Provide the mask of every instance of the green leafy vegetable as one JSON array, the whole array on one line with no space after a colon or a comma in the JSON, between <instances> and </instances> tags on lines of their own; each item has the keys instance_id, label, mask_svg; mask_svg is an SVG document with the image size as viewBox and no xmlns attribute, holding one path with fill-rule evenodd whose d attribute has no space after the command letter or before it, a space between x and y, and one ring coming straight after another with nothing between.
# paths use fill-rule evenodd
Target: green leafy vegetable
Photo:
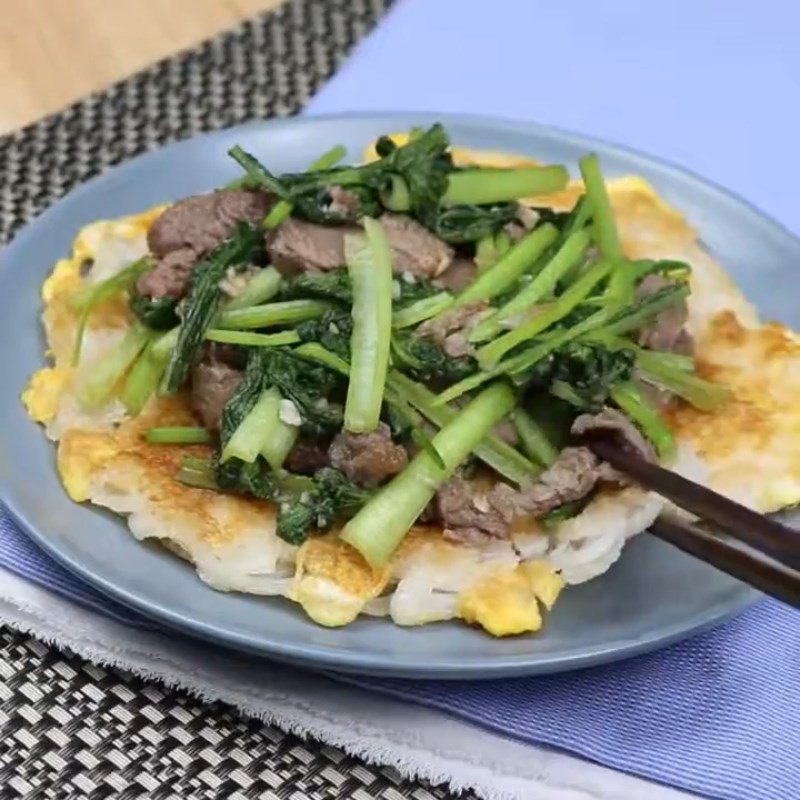
<instances>
[{"instance_id":1,"label":"green leafy vegetable","mask_svg":"<svg viewBox=\"0 0 800 800\"><path fill-rule=\"evenodd\" d=\"M141 322L148 327L155 330L168 330L178 325L179 321L176 311L178 300L172 297L153 298L134 292L131 297L131 309Z\"/></svg>"},{"instance_id":2,"label":"green leafy vegetable","mask_svg":"<svg viewBox=\"0 0 800 800\"><path fill-rule=\"evenodd\" d=\"M544 467L550 466L558 456L558 451L550 441L546 432L531 415L518 406L512 412L511 417L520 439L523 449L528 456Z\"/></svg>"},{"instance_id":3,"label":"green leafy vegetable","mask_svg":"<svg viewBox=\"0 0 800 800\"><path fill-rule=\"evenodd\" d=\"M416 335L395 333L392 339L392 353L396 361L415 377L424 381L438 380L448 383L461 380L476 371L476 362L471 356L464 356L455 358L447 355L440 346L434 342Z\"/></svg>"},{"instance_id":4,"label":"green leafy vegetable","mask_svg":"<svg viewBox=\"0 0 800 800\"><path fill-rule=\"evenodd\" d=\"M239 330L263 328L297 324L306 320L319 318L327 311L332 308L331 304L321 300L299 299L264 304L251 307L222 312L217 321L219 327Z\"/></svg>"},{"instance_id":5,"label":"green leafy vegetable","mask_svg":"<svg viewBox=\"0 0 800 800\"><path fill-rule=\"evenodd\" d=\"M448 186L442 201L448 205L464 204L477 205L500 203L529 196L549 194L563 189L567 184L569 177L567 170L561 165L512 168L468 168L452 172L449 177Z\"/></svg>"},{"instance_id":6,"label":"green leafy vegetable","mask_svg":"<svg viewBox=\"0 0 800 800\"><path fill-rule=\"evenodd\" d=\"M176 344L165 371L162 387L165 392L172 393L179 391L187 376L189 369L206 333L217 314L221 293L219 283L229 266L249 262L263 245L263 236L257 229L240 222L232 237L203 258L193 271ZM234 311L226 313L232 314L243 313Z\"/></svg>"},{"instance_id":7,"label":"green leafy vegetable","mask_svg":"<svg viewBox=\"0 0 800 800\"><path fill-rule=\"evenodd\" d=\"M350 279L346 268L323 271L304 271L285 279L280 294L281 299L286 300L312 298L350 304L352 300L352 291Z\"/></svg>"},{"instance_id":8,"label":"green leafy vegetable","mask_svg":"<svg viewBox=\"0 0 800 800\"><path fill-rule=\"evenodd\" d=\"M492 205L456 205L443 207L439 210L434 231L443 240L453 244L477 241L496 234L506 225L516 220L519 206L515 203L497 203Z\"/></svg>"},{"instance_id":9,"label":"green leafy vegetable","mask_svg":"<svg viewBox=\"0 0 800 800\"><path fill-rule=\"evenodd\" d=\"M345 359L350 360L350 341L353 330L353 318L348 311L331 310L326 312L321 318L304 322L299 325L296 330L300 340L304 342L318 342L328 350L333 352Z\"/></svg>"},{"instance_id":10,"label":"green leafy vegetable","mask_svg":"<svg viewBox=\"0 0 800 800\"><path fill-rule=\"evenodd\" d=\"M331 468L324 468L315 473L311 488L292 498L284 497L281 502L277 525L277 534L289 543L300 544L305 541L312 529L325 530L331 527L337 519L344 515L350 515L366 504L374 491L362 488L353 483L341 471Z\"/></svg>"}]
</instances>

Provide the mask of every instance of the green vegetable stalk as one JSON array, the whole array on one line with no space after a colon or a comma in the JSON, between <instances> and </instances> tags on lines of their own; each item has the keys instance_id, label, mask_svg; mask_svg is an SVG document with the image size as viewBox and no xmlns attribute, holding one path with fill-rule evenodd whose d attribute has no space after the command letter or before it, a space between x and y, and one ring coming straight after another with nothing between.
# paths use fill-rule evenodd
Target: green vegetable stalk
<instances>
[{"instance_id":1,"label":"green vegetable stalk","mask_svg":"<svg viewBox=\"0 0 800 800\"><path fill-rule=\"evenodd\" d=\"M146 441L153 444L174 445L180 445L203 444L210 443L211 437L209 433L204 428L198 427L179 427L155 427L148 430L145 436Z\"/></svg>"},{"instance_id":2,"label":"green vegetable stalk","mask_svg":"<svg viewBox=\"0 0 800 800\"><path fill-rule=\"evenodd\" d=\"M510 331L480 348L475 355L484 369L495 367L503 356L518 345L541 333L567 315L580 303L585 300L597 285L607 277L612 268L610 262L600 262L592 267L550 305L531 320Z\"/></svg>"},{"instance_id":3,"label":"green vegetable stalk","mask_svg":"<svg viewBox=\"0 0 800 800\"><path fill-rule=\"evenodd\" d=\"M265 347L275 347L295 344L301 341L299 334L295 331L283 331L272 334L255 333L248 331L217 329L209 329L204 337L208 341L244 346Z\"/></svg>"},{"instance_id":4,"label":"green vegetable stalk","mask_svg":"<svg viewBox=\"0 0 800 800\"><path fill-rule=\"evenodd\" d=\"M127 376L121 394L121 399L126 409L130 415L135 416L139 414L149 399L157 390L166 366L168 355L158 356L155 347L158 340L151 340L134 364Z\"/></svg>"},{"instance_id":5,"label":"green vegetable stalk","mask_svg":"<svg viewBox=\"0 0 800 800\"><path fill-rule=\"evenodd\" d=\"M549 440L546 433L538 423L526 412L521 407L516 407L512 413L511 417L520 439L523 448L529 456L544 467L550 466L558 456L558 451Z\"/></svg>"},{"instance_id":6,"label":"green vegetable stalk","mask_svg":"<svg viewBox=\"0 0 800 800\"><path fill-rule=\"evenodd\" d=\"M489 433L474 447L474 455L501 475L514 483L521 484L536 476L540 472L539 468L524 456L493 433ZM460 412L450 406L439 403L437 396L426 387L393 370L389 375L387 385L396 395L400 396L438 427L443 427L454 421Z\"/></svg>"},{"instance_id":7,"label":"green vegetable stalk","mask_svg":"<svg viewBox=\"0 0 800 800\"><path fill-rule=\"evenodd\" d=\"M726 386L708 381L675 365L673 353L663 353L641 349L637 351L637 364L644 379L679 396L700 410L711 411L725 404L731 397L730 389Z\"/></svg>"},{"instance_id":8,"label":"green vegetable stalk","mask_svg":"<svg viewBox=\"0 0 800 800\"><path fill-rule=\"evenodd\" d=\"M359 551L372 566L380 567L386 562L443 483L448 480L486 434L514 408L515 395L508 386L498 383L486 389L434 436L432 443L445 465L445 470L440 467L428 452L422 450L404 470L378 491L356 514L343 529L341 537Z\"/></svg>"},{"instance_id":9,"label":"green vegetable stalk","mask_svg":"<svg viewBox=\"0 0 800 800\"><path fill-rule=\"evenodd\" d=\"M71 357L71 365L74 367L79 365L84 334L89 317L94 309L103 302L117 294L132 288L139 276L152 267L152 262L148 256L136 261L116 274L103 281L98 283L77 299L74 304L81 309Z\"/></svg>"},{"instance_id":10,"label":"green vegetable stalk","mask_svg":"<svg viewBox=\"0 0 800 800\"><path fill-rule=\"evenodd\" d=\"M546 223L539 226L514 245L495 263L478 276L477 280L456 297L455 305L459 306L491 298L510 290L519 278L527 271L533 267L537 260L558 237L558 231L553 225Z\"/></svg>"},{"instance_id":11,"label":"green vegetable stalk","mask_svg":"<svg viewBox=\"0 0 800 800\"><path fill-rule=\"evenodd\" d=\"M135 323L127 332L121 342L93 365L91 374L79 388L77 395L81 404L89 408L96 408L102 406L110 399L118 385L139 355L149 343L153 334L139 323Z\"/></svg>"},{"instance_id":12,"label":"green vegetable stalk","mask_svg":"<svg viewBox=\"0 0 800 800\"><path fill-rule=\"evenodd\" d=\"M392 328L399 329L414 326L448 309L453 303L453 296L448 292L444 291L431 296L423 298L405 307L394 312L392 316Z\"/></svg>"},{"instance_id":13,"label":"green vegetable stalk","mask_svg":"<svg viewBox=\"0 0 800 800\"><path fill-rule=\"evenodd\" d=\"M551 259L536 275L533 280L490 317L477 325L469 337L472 342L480 342L494 337L504 329L504 324L533 307L552 292L565 274L581 261L589 245L589 233L585 230L578 230L567 238Z\"/></svg>"},{"instance_id":14,"label":"green vegetable stalk","mask_svg":"<svg viewBox=\"0 0 800 800\"><path fill-rule=\"evenodd\" d=\"M560 165L513 168L485 168L465 169L452 172L448 179L448 186L443 198L443 203L447 205L460 204L481 205L518 199L524 197L553 193L562 189L567 185L569 177L566 169Z\"/></svg>"},{"instance_id":15,"label":"green vegetable stalk","mask_svg":"<svg viewBox=\"0 0 800 800\"><path fill-rule=\"evenodd\" d=\"M219 327L239 330L292 325L311 319L316 319L332 308L331 304L320 300L287 300L234 310L225 310L219 316L217 323Z\"/></svg>"},{"instance_id":16,"label":"green vegetable stalk","mask_svg":"<svg viewBox=\"0 0 800 800\"><path fill-rule=\"evenodd\" d=\"M260 452L270 466L272 470L276 471L281 469L286 458L297 440L299 433L299 426L287 424L281 417L281 404L283 399L277 389L269 388L262 397L265 424L261 439L261 447Z\"/></svg>"},{"instance_id":17,"label":"green vegetable stalk","mask_svg":"<svg viewBox=\"0 0 800 800\"><path fill-rule=\"evenodd\" d=\"M277 414L277 403L275 399L276 392L266 391L262 392L258 399L227 441L222 449L220 460L222 464L233 458L249 463L253 463L272 434L275 421L279 420Z\"/></svg>"},{"instance_id":18,"label":"green vegetable stalk","mask_svg":"<svg viewBox=\"0 0 800 800\"><path fill-rule=\"evenodd\" d=\"M354 432L367 432L375 430L379 422L390 350L392 313L392 266L390 245L382 226L375 220L365 217L363 221L366 237L348 236L345 241L345 254L353 292L351 351L351 365L344 419L345 429Z\"/></svg>"},{"instance_id":19,"label":"green vegetable stalk","mask_svg":"<svg viewBox=\"0 0 800 800\"><path fill-rule=\"evenodd\" d=\"M611 397L621 410L634 421L655 447L660 459L667 459L673 457L675 450L675 442L672 433L657 411L646 400L633 382L627 382L618 385L611 391Z\"/></svg>"},{"instance_id":20,"label":"green vegetable stalk","mask_svg":"<svg viewBox=\"0 0 800 800\"><path fill-rule=\"evenodd\" d=\"M225 305L225 310L230 311L255 306L266 302L274 297L281 290L282 276L275 268L270 266L262 270L249 281L239 295L230 299Z\"/></svg>"}]
</instances>

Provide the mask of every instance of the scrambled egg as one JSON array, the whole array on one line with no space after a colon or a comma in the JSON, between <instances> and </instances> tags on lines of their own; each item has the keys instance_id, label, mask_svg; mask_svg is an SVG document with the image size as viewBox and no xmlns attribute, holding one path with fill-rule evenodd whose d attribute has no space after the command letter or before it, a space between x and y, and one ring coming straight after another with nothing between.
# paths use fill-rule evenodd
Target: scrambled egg
<instances>
[{"instance_id":1,"label":"scrambled egg","mask_svg":"<svg viewBox=\"0 0 800 800\"><path fill-rule=\"evenodd\" d=\"M184 454L205 455L206 447L158 447L145 442L141 433L153 425L195 424L185 397L154 398L137 419L128 418L118 400L92 412L80 407L74 391L95 362L119 342L131 320L124 297L111 298L90 317L80 369L71 369L69 359L77 321L74 299L92 283L112 275L146 252L146 231L163 206L135 216L90 224L78 233L71 256L58 262L41 290L50 364L33 375L22 399L31 418L44 425L49 436L58 441L58 470L71 499L103 506L126 517L132 534L139 539L154 538L194 565L200 578L218 590L283 596L299 604L312 619L325 626L348 625L361 614L388 616L398 625L414 625L459 618L499 637L537 631L543 624L542 609L550 610L564 588L604 572L617 558L628 538L645 529L664 506L660 498L634 487L599 493L582 513L546 532L536 527L515 532L513 541L491 541L481 546L464 546L444 540L436 527L416 526L383 571L372 570L362 557L332 534L313 538L297 549L276 537L274 508L264 502L185 486L174 479ZM625 251L632 256L683 259L693 264L690 326L697 339L700 372L733 388L733 401L715 414L680 405L668 419L680 443L677 469L765 512L800 502L800 411L794 401L800 388L800 345L792 332L779 325L759 325L756 313L725 273L698 244L695 230L642 179L629 177L609 181L609 193L618 216ZM529 158L455 149L456 163L507 166L536 163ZM582 188L574 181L562 193L532 201L569 209Z\"/></svg>"}]
</instances>

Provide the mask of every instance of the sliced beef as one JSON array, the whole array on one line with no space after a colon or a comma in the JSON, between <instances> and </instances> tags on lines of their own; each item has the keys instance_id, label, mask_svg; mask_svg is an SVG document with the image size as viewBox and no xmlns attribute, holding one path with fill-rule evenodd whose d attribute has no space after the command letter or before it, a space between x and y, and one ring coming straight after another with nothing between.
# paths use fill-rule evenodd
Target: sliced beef
<instances>
[{"instance_id":1,"label":"sliced beef","mask_svg":"<svg viewBox=\"0 0 800 800\"><path fill-rule=\"evenodd\" d=\"M162 257L175 250L188 248L199 254L210 251L229 237L238 221L257 222L265 216L272 204L272 199L266 193L243 190L223 190L207 194L190 197L176 203L162 213L149 229L147 238L150 250L156 257Z\"/></svg>"},{"instance_id":2,"label":"sliced beef","mask_svg":"<svg viewBox=\"0 0 800 800\"><path fill-rule=\"evenodd\" d=\"M651 323L639 332L639 345L655 350L668 351L686 354L692 354L694 345L693 340L686 327L688 312L686 301L682 301L660 312ZM646 298L674 284L661 275L653 274L645 277L638 286L636 294L638 299Z\"/></svg>"},{"instance_id":3,"label":"sliced beef","mask_svg":"<svg viewBox=\"0 0 800 800\"><path fill-rule=\"evenodd\" d=\"M227 402L237 389L243 378L242 372L214 356L209 354L200 359L194 366L192 370L191 395L191 404L194 412L199 418L203 426L210 431L220 432L222 412Z\"/></svg>"},{"instance_id":4,"label":"sliced beef","mask_svg":"<svg viewBox=\"0 0 800 800\"><path fill-rule=\"evenodd\" d=\"M604 475L600 462L587 447L569 447L564 449L552 466L543 472L532 486L522 489L516 489L502 482L497 483L487 492L476 491L476 487L461 478L454 478L439 490L438 509L441 521L449 536L467 542L472 541L481 534L506 539L515 520L524 517L541 517L563 505L586 497Z\"/></svg>"},{"instance_id":5,"label":"sliced beef","mask_svg":"<svg viewBox=\"0 0 800 800\"><path fill-rule=\"evenodd\" d=\"M272 265L286 272L290 272L310 269L329 270L343 266L345 262L344 247L344 238L347 234L362 232L361 228L354 225L328 226L296 219L288 219L267 237L267 248ZM434 277L447 269L453 259L453 250L416 221L407 216L386 213L379 218L386 232L392 251L394 272Z\"/></svg>"},{"instance_id":6,"label":"sliced beef","mask_svg":"<svg viewBox=\"0 0 800 800\"><path fill-rule=\"evenodd\" d=\"M289 218L268 235L266 244L271 263L278 269L288 273L306 270L329 270L341 267L345 264L344 245L344 236L350 233L357 233L362 230L355 225L328 226L297 219Z\"/></svg>"},{"instance_id":7,"label":"sliced beef","mask_svg":"<svg viewBox=\"0 0 800 800\"><path fill-rule=\"evenodd\" d=\"M488 536L496 538L506 538L510 525L500 510L491 505L487 494L482 492L471 482L457 475L439 489L436 499L438 516L443 525L446 538L464 543L478 543Z\"/></svg>"},{"instance_id":8,"label":"sliced beef","mask_svg":"<svg viewBox=\"0 0 800 800\"><path fill-rule=\"evenodd\" d=\"M321 469L330 466L330 459L328 455L328 442L315 439L300 439L295 444L287 457L286 468L291 471L303 474L312 474Z\"/></svg>"},{"instance_id":9,"label":"sliced beef","mask_svg":"<svg viewBox=\"0 0 800 800\"><path fill-rule=\"evenodd\" d=\"M577 417L573 423L571 429L572 434L576 436L585 436L595 432L610 434L632 453L648 461L655 463L657 459L653 446L627 416L618 410L606 406L597 414L584 414Z\"/></svg>"},{"instance_id":10,"label":"sliced beef","mask_svg":"<svg viewBox=\"0 0 800 800\"><path fill-rule=\"evenodd\" d=\"M182 297L187 290L190 275L200 257L220 244L231 235L238 221L256 222L263 218L272 204L272 199L266 193L241 190L224 190L209 194L190 197L178 202L163 212L150 228L147 237L150 250L158 260L153 270L140 278L136 287L141 294L151 297Z\"/></svg>"},{"instance_id":11,"label":"sliced beef","mask_svg":"<svg viewBox=\"0 0 800 800\"><path fill-rule=\"evenodd\" d=\"M456 257L450 266L443 272L438 277L434 282L438 287L454 293L458 293L462 291L473 283L477 275L477 267L475 263L471 258L461 257Z\"/></svg>"},{"instance_id":12,"label":"sliced beef","mask_svg":"<svg viewBox=\"0 0 800 800\"><path fill-rule=\"evenodd\" d=\"M358 434L342 431L335 437L328 451L331 465L341 470L354 482L366 486L374 486L387 478L400 472L408 464L408 454L403 446L393 443L389 426L382 422L374 432Z\"/></svg>"},{"instance_id":13,"label":"sliced beef","mask_svg":"<svg viewBox=\"0 0 800 800\"><path fill-rule=\"evenodd\" d=\"M417 335L429 339L439 345L449 357L456 358L473 354L474 349L468 338L469 334L474 327L491 312L488 305L484 300L480 302L458 306L433 318L422 323L417 330Z\"/></svg>"},{"instance_id":14,"label":"sliced beef","mask_svg":"<svg viewBox=\"0 0 800 800\"><path fill-rule=\"evenodd\" d=\"M137 291L142 295L155 298L171 297L176 299L183 297L187 290L191 273L198 259L197 253L192 249L185 247L168 253L158 260L155 267L149 272L142 275L137 281Z\"/></svg>"},{"instance_id":15,"label":"sliced beef","mask_svg":"<svg viewBox=\"0 0 800 800\"><path fill-rule=\"evenodd\" d=\"M410 217L398 214L385 213L380 218L392 250L394 270L400 273L408 272L414 275L430 278L437 277L447 270L454 258L454 250L419 223Z\"/></svg>"}]
</instances>

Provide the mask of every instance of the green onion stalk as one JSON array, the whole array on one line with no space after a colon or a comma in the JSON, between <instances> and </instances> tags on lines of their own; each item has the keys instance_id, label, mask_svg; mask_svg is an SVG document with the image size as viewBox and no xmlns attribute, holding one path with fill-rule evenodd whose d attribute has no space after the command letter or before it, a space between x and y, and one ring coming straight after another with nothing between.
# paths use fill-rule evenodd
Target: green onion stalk
<instances>
[{"instance_id":1,"label":"green onion stalk","mask_svg":"<svg viewBox=\"0 0 800 800\"><path fill-rule=\"evenodd\" d=\"M466 406L459 414L433 437L432 444L445 466L444 470L427 451L422 450L405 469L380 489L350 520L341 533L341 538L356 548L373 567L383 566L408 532L443 483L450 478L458 467L495 425L510 413L516 401L513 391L506 385L498 383L486 389Z\"/></svg>"}]
</instances>

